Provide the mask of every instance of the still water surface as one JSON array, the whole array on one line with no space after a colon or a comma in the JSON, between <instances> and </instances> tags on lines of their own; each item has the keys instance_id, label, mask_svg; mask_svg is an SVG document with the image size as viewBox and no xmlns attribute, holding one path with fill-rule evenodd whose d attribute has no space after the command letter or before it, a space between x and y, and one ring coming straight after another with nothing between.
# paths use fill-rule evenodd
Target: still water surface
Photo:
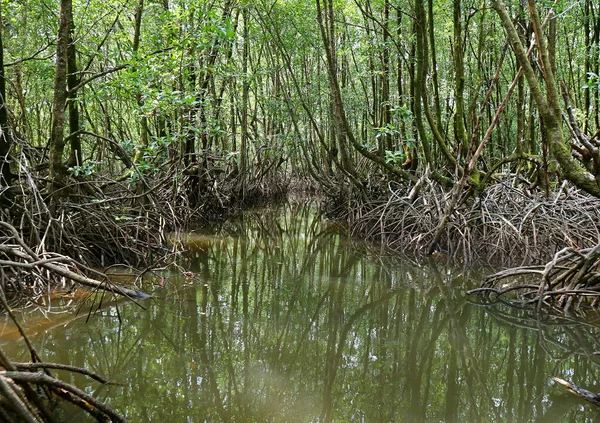
<instances>
[{"instance_id":1,"label":"still water surface","mask_svg":"<svg viewBox=\"0 0 600 423\"><path fill-rule=\"evenodd\" d=\"M419 264L383 256L373 248L348 238L340 228L321 218L314 205L296 202L248 212L214 229L211 233L187 235L180 240L190 251L185 267L191 272L185 279L161 275L152 281L157 299L144 302L146 311L130 303L102 309L86 323L86 314L37 318L28 321L35 346L46 361L68 363L90 369L118 384L106 388L79 376L58 374L107 402L133 422L309 422L569 422L600 421L598 410L560 389L549 379L556 374L590 388L600 381L600 330L588 323L536 320L519 310L471 305L463 293L482 279L479 271L452 268L438 259ZM9 340L9 327L0 328L0 342L10 355L20 354L26 360L19 342Z\"/></svg>"}]
</instances>

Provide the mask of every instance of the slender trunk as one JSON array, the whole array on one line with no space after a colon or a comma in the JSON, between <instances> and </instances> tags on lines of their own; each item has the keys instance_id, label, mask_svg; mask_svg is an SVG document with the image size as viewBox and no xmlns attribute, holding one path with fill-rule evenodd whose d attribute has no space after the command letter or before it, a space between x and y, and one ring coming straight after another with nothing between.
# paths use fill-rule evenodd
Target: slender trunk
<instances>
[{"instance_id":1,"label":"slender trunk","mask_svg":"<svg viewBox=\"0 0 600 423\"><path fill-rule=\"evenodd\" d=\"M65 108L67 100L67 65L69 41L69 36L70 18L72 11L72 0L61 0L60 7L58 29L58 34L56 44L56 62L55 67L53 107L52 112L52 125L50 142L49 173L49 177L51 185L50 189L56 189L64 185L66 174L66 168L62 160L65 144L64 132L65 116Z\"/></svg>"},{"instance_id":2,"label":"slender trunk","mask_svg":"<svg viewBox=\"0 0 600 423\"><path fill-rule=\"evenodd\" d=\"M556 19L550 19L548 26L548 43L547 41L548 49L548 59L552 73L556 76L556 54L557 32L557 28Z\"/></svg>"},{"instance_id":3,"label":"slender trunk","mask_svg":"<svg viewBox=\"0 0 600 423\"><path fill-rule=\"evenodd\" d=\"M454 31L453 50L455 85L455 98L456 106L454 118L454 132L457 145L463 145L463 151L467 153L470 147L467 143L468 141L465 132L464 117L465 119L464 84L464 60L462 34L461 4L461 0L453 0L453 27Z\"/></svg>"},{"instance_id":4,"label":"slender trunk","mask_svg":"<svg viewBox=\"0 0 600 423\"><path fill-rule=\"evenodd\" d=\"M402 104L404 100L403 79L403 71L402 60L399 56L400 52L398 52L397 56L397 67L396 71L397 73L396 78L398 101ZM397 32L396 35L398 39L402 39L401 23L402 25L402 12L399 10L397 10L396 19Z\"/></svg>"},{"instance_id":5,"label":"slender trunk","mask_svg":"<svg viewBox=\"0 0 600 423\"><path fill-rule=\"evenodd\" d=\"M78 166L82 165L82 152L81 139L79 135L79 111L77 93L78 92L72 89L80 83L77 73L76 48L73 36L74 32L74 21L71 9L70 19L69 40L67 66L68 70L67 81L68 91L68 104L69 122L70 142L71 150L68 162L68 166Z\"/></svg>"},{"instance_id":6,"label":"slender trunk","mask_svg":"<svg viewBox=\"0 0 600 423\"><path fill-rule=\"evenodd\" d=\"M344 113L337 73L337 59L335 43L335 37L333 17L333 7L331 1L324 1L324 12L321 8L321 0L317 0L317 16L323 42L325 48L327 63L327 69L331 99L330 100L330 109L332 125L331 127L332 133L332 143L340 155L342 168L348 172L348 155L345 147L346 133L347 128L342 124L345 117L341 115Z\"/></svg>"},{"instance_id":7,"label":"slender trunk","mask_svg":"<svg viewBox=\"0 0 600 423\"><path fill-rule=\"evenodd\" d=\"M400 136L403 141L403 148L406 156L406 160L403 166L406 169L414 167L415 170L418 164L416 158L416 153L414 156L409 144L404 141L412 137L408 135L405 119L400 119ZM396 79L398 102L398 104L405 105L404 91L403 86L403 62L398 53L397 58ZM402 22L402 13L398 8L396 11L396 22L397 30L396 34L398 40L402 38L401 24Z\"/></svg>"},{"instance_id":8,"label":"slender trunk","mask_svg":"<svg viewBox=\"0 0 600 423\"><path fill-rule=\"evenodd\" d=\"M517 129L516 150L516 154L520 156L523 152L524 131L525 125L525 107L524 109L525 97L524 82L522 78L520 78L518 84L518 95L516 107L517 119Z\"/></svg>"},{"instance_id":9,"label":"slender trunk","mask_svg":"<svg viewBox=\"0 0 600 423\"><path fill-rule=\"evenodd\" d=\"M141 29L144 6L144 0L139 0L138 4L135 11L134 21L135 23L132 49L134 55L137 55L139 49ZM148 145L148 121L146 116L143 113L140 120L140 143L135 155L134 162L138 162L143 156L143 151ZM136 95L136 100L141 113L143 105L143 94L139 91Z\"/></svg>"},{"instance_id":10,"label":"slender trunk","mask_svg":"<svg viewBox=\"0 0 600 423\"><path fill-rule=\"evenodd\" d=\"M416 57L414 81L414 116L419 138L427 164L433 165L430 147L429 143L423 122L424 119L422 110L423 92L425 89L425 83L427 70L426 53L426 26L427 24L425 10L422 0L415 0L414 4L415 10L415 36L416 40L415 53Z\"/></svg>"},{"instance_id":11,"label":"slender trunk","mask_svg":"<svg viewBox=\"0 0 600 423\"><path fill-rule=\"evenodd\" d=\"M5 186L9 186L13 177L10 168L10 164L9 155L12 143L12 138L8 124L8 114L6 104L6 88L4 62L4 56L2 32L2 16L0 13L0 194L1 196Z\"/></svg>"},{"instance_id":12,"label":"slender trunk","mask_svg":"<svg viewBox=\"0 0 600 423\"><path fill-rule=\"evenodd\" d=\"M166 114L164 113L159 113L156 117L156 128L157 128L156 132L158 137L164 140L167 136L167 131L168 123ZM163 0L162 3L163 11L168 15L169 7L168 0ZM171 147L169 147L169 156L172 155L171 151ZM170 39L166 42L170 44L174 40L170 40ZM174 91L177 88L173 87Z\"/></svg>"},{"instance_id":13,"label":"slender trunk","mask_svg":"<svg viewBox=\"0 0 600 423\"><path fill-rule=\"evenodd\" d=\"M534 154L529 145L525 143L525 95L525 80L521 77L518 82L518 95L516 107L517 119L517 129L516 150L516 154L520 156L523 152ZM523 0L520 1L518 27L520 39L524 46L529 37L528 35L527 24L524 18L524 9Z\"/></svg>"},{"instance_id":14,"label":"slender trunk","mask_svg":"<svg viewBox=\"0 0 600 423\"><path fill-rule=\"evenodd\" d=\"M535 101L533 97L530 92L528 103L528 107L530 111L527 125L526 125L529 130L527 143L528 147L528 152L532 154L539 154L540 152L539 146L536 140L536 136L537 132L536 124Z\"/></svg>"},{"instance_id":15,"label":"slender trunk","mask_svg":"<svg viewBox=\"0 0 600 423\"><path fill-rule=\"evenodd\" d=\"M245 194L247 175L247 155L248 133L249 133L248 126L249 89L248 61L249 59L249 44L250 40L249 33L249 15L248 8L246 7L242 11L243 25L243 38L242 61L242 86L241 123L241 138L240 147L239 170L241 185L241 195L243 200Z\"/></svg>"},{"instance_id":16,"label":"slender trunk","mask_svg":"<svg viewBox=\"0 0 600 423\"><path fill-rule=\"evenodd\" d=\"M591 0L586 0L584 7L584 39L585 47L584 70L586 81L591 70L591 63L592 49L590 32L591 30L590 23L591 15L590 17ZM584 116L582 129L585 133L588 126L589 115L590 111L590 89L584 89L584 99L583 112Z\"/></svg>"},{"instance_id":17,"label":"slender trunk","mask_svg":"<svg viewBox=\"0 0 600 423\"><path fill-rule=\"evenodd\" d=\"M229 81L230 97L229 101L230 111L230 117L231 139L231 149L226 142L227 138L224 139L224 143L223 148L226 150L237 151L237 134L236 111L235 92L236 84L233 78Z\"/></svg>"},{"instance_id":18,"label":"slender trunk","mask_svg":"<svg viewBox=\"0 0 600 423\"><path fill-rule=\"evenodd\" d=\"M338 66L336 42L335 20L333 6L333 0L325 1L326 5L327 36L329 42L328 45L330 69L330 78L331 88L330 90L333 94L333 106L336 130L337 142L341 159L342 166L348 174L354 175L354 168L350 160L347 142L349 137L355 136L351 131L347 119L341 93L342 86L339 85L338 70Z\"/></svg>"},{"instance_id":19,"label":"slender trunk","mask_svg":"<svg viewBox=\"0 0 600 423\"><path fill-rule=\"evenodd\" d=\"M436 53L435 40L434 27L433 0L428 0L428 20L430 24L428 25L431 57L432 69L432 75L431 73L433 87L434 99L433 97L435 119L436 125L439 132L443 131L441 120L441 111L439 91L437 56Z\"/></svg>"},{"instance_id":20,"label":"slender trunk","mask_svg":"<svg viewBox=\"0 0 600 423\"><path fill-rule=\"evenodd\" d=\"M14 89L16 100L19 106L19 113L15 118L15 126L18 125L22 129L25 139L34 140L34 135L30 124L25 97L25 91L23 81L23 73L21 65L17 65L13 68L14 82Z\"/></svg>"},{"instance_id":21,"label":"slender trunk","mask_svg":"<svg viewBox=\"0 0 600 423\"><path fill-rule=\"evenodd\" d=\"M389 82L390 72L389 36L389 0L384 0L383 37L382 69L381 76L381 100L380 104L381 110L381 127L386 127L391 123L390 100L390 86ZM383 150L392 150L392 137L389 135L385 135L383 142Z\"/></svg>"},{"instance_id":22,"label":"slender trunk","mask_svg":"<svg viewBox=\"0 0 600 423\"><path fill-rule=\"evenodd\" d=\"M593 71L596 75L600 75L600 8L597 13L594 25L594 33L592 41L593 49L592 49L594 53L592 57ZM595 125L595 131L600 131L600 90L598 89L594 91L594 102L593 113Z\"/></svg>"}]
</instances>

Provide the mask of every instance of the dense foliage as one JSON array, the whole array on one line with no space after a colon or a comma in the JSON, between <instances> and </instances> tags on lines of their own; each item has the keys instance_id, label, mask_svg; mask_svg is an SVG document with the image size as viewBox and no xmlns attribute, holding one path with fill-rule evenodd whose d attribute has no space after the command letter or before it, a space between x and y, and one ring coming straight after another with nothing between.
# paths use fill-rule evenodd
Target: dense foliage
<instances>
[{"instance_id":1,"label":"dense foliage","mask_svg":"<svg viewBox=\"0 0 600 423\"><path fill-rule=\"evenodd\" d=\"M285 194L291 183L323 192L337 214L346 217L357 231L393 245L409 245L420 253L445 252L468 261L499 249L525 264L569 245L543 273L538 290L538 307L574 293L597 296L600 255L595 203L588 201L600 194L600 4L592 0L317 0L313 1L181 0L0 0L0 294L6 313L11 313L4 293L37 295L69 280L123 294L142 295L113 285L108 276L92 268L117 262L150 269L158 263L175 263L176 248L168 244L168 234L261 199ZM0 375L0 387L15 413L27 420L47 419L30 384L48 384L47 398L67 389L48 374L31 375L0 353L0 364L14 373ZM70 389L68 399L104 419L113 412L92 406L85 393ZM16 383L28 389L28 399L37 404L22 409ZM491 292L503 296L507 291L491 286ZM562 310L571 310L571 298Z\"/></svg>"},{"instance_id":2,"label":"dense foliage","mask_svg":"<svg viewBox=\"0 0 600 423\"><path fill-rule=\"evenodd\" d=\"M481 190L497 172L513 172L546 188L563 175L592 194L599 194L595 181L599 124L598 97L600 7L592 1L540 1L480 2L465 0L416 2L384 0L344 2L144 1L74 1L46 2L24 1L2 3L2 34L8 117L4 122L3 156L9 143L13 174L29 163L49 165L52 191L76 181L104 178L130 180L154 175L175 163L173 178L196 179L187 192L193 204L200 192L234 179L241 195L275 175L299 177L310 175L329 195L347 200L349 193L366 195L390 179L415 181L414 171L430 168L438 180L449 184L466 175L468 184ZM541 38L524 64L516 42L526 49L536 33ZM557 97L560 83L569 104ZM508 43L505 28L517 36ZM515 78L523 64L525 77Z\"/></svg>"}]
</instances>

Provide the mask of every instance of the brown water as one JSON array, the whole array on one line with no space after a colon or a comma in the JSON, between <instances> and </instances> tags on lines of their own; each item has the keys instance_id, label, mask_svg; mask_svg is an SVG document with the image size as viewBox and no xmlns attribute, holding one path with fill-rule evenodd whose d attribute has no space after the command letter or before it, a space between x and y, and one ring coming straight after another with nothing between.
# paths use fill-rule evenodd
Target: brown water
<instances>
[{"instance_id":1,"label":"brown water","mask_svg":"<svg viewBox=\"0 0 600 423\"><path fill-rule=\"evenodd\" d=\"M378 252L343 235L343 231L320 217L314 205L296 203L248 212L207 234L190 234L181 240L192 250L186 265L191 273L184 279L162 275L153 280L158 298L145 302L146 311L132 304L119 305L120 323L114 306L103 308L87 324L85 317L49 315L28 320L35 345L45 360L68 363L90 369L119 384L107 388L80 376L58 374L104 400L135 422L308 422L571 422L600 421L598 410L555 386L550 378L557 375L592 389L600 377L600 340L598 328L589 324L549 319L536 320L523 311L500 306L484 307L470 304L463 293L481 280L479 272L456 269L434 260L422 265L383 256ZM10 355L24 354L21 342L13 340L8 326L0 328L0 343ZM81 415L66 420L81 421Z\"/></svg>"}]
</instances>

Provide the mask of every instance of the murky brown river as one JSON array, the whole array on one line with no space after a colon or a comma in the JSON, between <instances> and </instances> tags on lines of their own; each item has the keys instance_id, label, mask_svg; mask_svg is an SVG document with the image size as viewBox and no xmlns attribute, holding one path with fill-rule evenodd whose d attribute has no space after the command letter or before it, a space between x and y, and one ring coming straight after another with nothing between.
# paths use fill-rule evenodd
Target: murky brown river
<instances>
[{"instance_id":1,"label":"murky brown river","mask_svg":"<svg viewBox=\"0 0 600 423\"><path fill-rule=\"evenodd\" d=\"M486 307L469 304L464 292L480 282L480 272L453 268L438 260L418 264L382 256L375 250L346 237L341 229L321 218L314 205L295 203L248 212L207 234L191 234L181 239L191 252L185 265L190 272L185 279L159 275L152 281L157 298L144 302L145 310L131 303L102 309L86 323L86 313L59 315L47 308L44 315L28 312L32 341L44 359L89 368L117 384L107 387L79 376L57 374L102 399L127 416L131 422L224 422L583 422L600 421L600 411L554 385L551 376L560 376L592 389L600 382L600 330L591 324L550 319L537 320L525 312L500 306ZM0 343L9 355L27 360L21 341L15 340L9 324L0 324ZM67 421L81 421L81 415L67 417Z\"/></svg>"}]
</instances>

